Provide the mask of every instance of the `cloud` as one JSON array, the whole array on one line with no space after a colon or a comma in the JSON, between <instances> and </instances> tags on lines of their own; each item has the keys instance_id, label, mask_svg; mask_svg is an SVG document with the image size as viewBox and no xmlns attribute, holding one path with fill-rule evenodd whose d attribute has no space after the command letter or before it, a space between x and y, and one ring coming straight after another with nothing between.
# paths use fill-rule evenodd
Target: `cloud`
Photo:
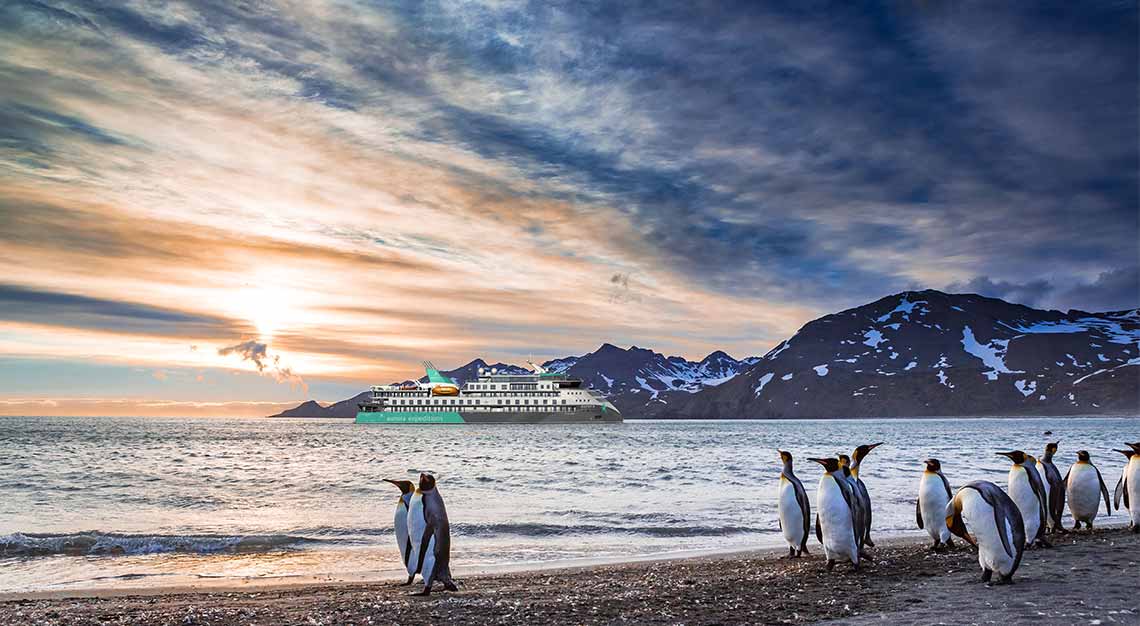
<instances>
[{"instance_id":1,"label":"cloud","mask_svg":"<svg viewBox=\"0 0 1140 626\"><path fill-rule=\"evenodd\" d=\"M1056 288L1047 280L1041 279L1022 284L1018 284L1005 281L995 281L985 276L978 276L964 283L953 283L945 287L947 291L957 293L973 293L1001 299L1030 306L1039 306Z\"/></svg>"},{"instance_id":2,"label":"cloud","mask_svg":"<svg viewBox=\"0 0 1140 626\"><path fill-rule=\"evenodd\" d=\"M291 368L281 364L280 355L268 355L268 345L254 340L248 340L237 344L220 348L217 352L219 356L227 356L233 354L240 356L242 360L252 362L260 373L268 374L279 382L285 382L305 388L305 383L299 375L295 374Z\"/></svg>"}]
</instances>

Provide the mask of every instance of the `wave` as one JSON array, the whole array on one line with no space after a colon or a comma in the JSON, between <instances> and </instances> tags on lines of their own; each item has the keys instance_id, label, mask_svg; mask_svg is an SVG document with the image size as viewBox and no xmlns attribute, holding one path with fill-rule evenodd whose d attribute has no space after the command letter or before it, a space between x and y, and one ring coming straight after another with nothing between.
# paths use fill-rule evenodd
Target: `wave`
<instances>
[{"instance_id":1,"label":"wave","mask_svg":"<svg viewBox=\"0 0 1140 626\"><path fill-rule=\"evenodd\" d=\"M0 557L24 557L61 555L84 556L112 556L166 553L209 554L224 553L255 553L296 548L307 543L320 542L319 539L286 535L170 535L105 533L93 531L67 534L27 533L16 533L0 536Z\"/></svg>"}]
</instances>

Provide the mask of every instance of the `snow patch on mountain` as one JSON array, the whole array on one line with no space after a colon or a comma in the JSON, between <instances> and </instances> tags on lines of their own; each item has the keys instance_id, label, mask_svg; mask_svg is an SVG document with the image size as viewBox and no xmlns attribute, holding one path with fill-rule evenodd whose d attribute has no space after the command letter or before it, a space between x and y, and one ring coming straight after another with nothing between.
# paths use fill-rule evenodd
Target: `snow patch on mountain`
<instances>
[{"instance_id":1,"label":"snow patch on mountain","mask_svg":"<svg viewBox=\"0 0 1140 626\"><path fill-rule=\"evenodd\" d=\"M759 383L755 390L755 394L758 398L765 386L771 381L775 374L770 372L765 374L759 379Z\"/></svg>"},{"instance_id":2,"label":"snow patch on mountain","mask_svg":"<svg viewBox=\"0 0 1140 626\"><path fill-rule=\"evenodd\" d=\"M1009 340L995 339L985 344L981 344L976 338L970 326L964 326L963 335L961 342L965 351L981 360L990 370L982 373L990 380L996 380L999 374L1023 373L1024 372L1011 370L1006 367L1004 358L1008 349Z\"/></svg>"}]
</instances>

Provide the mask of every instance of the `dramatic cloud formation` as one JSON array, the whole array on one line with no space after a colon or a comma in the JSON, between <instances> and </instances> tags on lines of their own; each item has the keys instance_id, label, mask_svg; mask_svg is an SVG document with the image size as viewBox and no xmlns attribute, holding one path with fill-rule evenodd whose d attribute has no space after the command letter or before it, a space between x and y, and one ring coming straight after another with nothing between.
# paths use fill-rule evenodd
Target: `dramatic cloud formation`
<instances>
[{"instance_id":1,"label":"dramatic cloud formation","mask_svg":"<svg viewBox=\"0 0 1140 626\"><path fill-rule=\"evenodd\" d=\"M722 347L737 355L760 354L816 316L911 287L959 288L1052 308L1121 309L1140 305L1137 116L1137 7L1119 2L1064 3L904 2L877 6L805 2L662 6L658 3L332 2L275 3L17 0L0 8L0 398L34 393L30 370L48 378L83 369L70 396L120 397L119 388L153 401L297 400L303 385L260 386L304 380L319 399L334 399L369 382L409 379L421 358L452 365L476 356L499 360L584 353L606 340L697 357Z\"/></svg>"}]
</instances>

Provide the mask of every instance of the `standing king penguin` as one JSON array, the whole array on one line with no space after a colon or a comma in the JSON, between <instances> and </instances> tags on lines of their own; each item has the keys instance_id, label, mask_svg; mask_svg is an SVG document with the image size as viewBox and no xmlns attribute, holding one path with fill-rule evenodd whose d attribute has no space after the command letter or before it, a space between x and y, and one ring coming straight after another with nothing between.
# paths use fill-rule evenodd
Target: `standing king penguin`
<instances>
[{"instance_id":1,"label":"standing king penguin","mask_svg":"<svg viewBox=\"0 0 1140 626\"><path fill-rule=\"evenodd\" d=\"M865 544L866 526L868 517L869 503L864 501L860 494L857 480L851 472L850 466L851 462L850 457L844 454L839 454L837 458L842 478L847 482L853 496L853 527L857 540L858 547L861 558L868 558L863 549Z\"/></svg>"},{"instance_id":2,"label":"standing king penguin","mask_svg":"<svg viewBox=\"0 0 1140 626\"><path fill-rule=\"evenodd\" d=\"M930 458L925 461L925 469L920 482L918 498L916 502L916 519L918 527L926 530L934 541L933 549L937 550L944 544L949 547L953 547L950 531L945 521L947 505L953 497L949 483L942 472L939 459Z\"/></svg>"},{"instance_id":3,"label":"standing king penguin","mask_svg":"<svg viewBox=\"0 0 1140 626\"><path fill-rule=\"evenodd\" d=\"M1078 461L1071 466L1065 477L1069 507L1075 523L1073 529L1077 530L1083 521L1090 530L1098 512L1100 500L1102 495L1106 510L1106 514L1111 514L1110 499L1108 490L1098 469L1091 462L1089 452L1082 450L1077 453Z\"/></svg>"},{"instance_id":4,"label":"standing king penguin","mask_svg":"<svg viewBox=\"0 0 1140 626\"><path fill-rule=\"evenodd\" d=\"M419 484L409 503L408 524L409 538L412 548L412 554L409 560L409 569L422 575L424 586L423 590L415 595L429 595L435 582L441 582L448 591L457 591L458 589L451 576L449 564L450 558L450 531L449 522L442 498L436 488L436 480L431 474L421 473Z\"/></svg>"},{"instance_id":5,"label":"standing king penguin","mask_svg":"<svg viewBox=\"0 0 1140 626\"><path fill-rule=\"evenodd\" d=\"M1047 444L1042 458L1038 459L1036 464L1037 469L1045 484L1048 500L1048 524L1047 528L1048 532L1062 533L1066 532L1063 526L1062 521L1066 497L1066 488L1064 479L1052 460L1058 448L1059 441Z\"/></svg>"},{"instance_id":6,"label":"standing king penguin","mask_svg":"<svg viewBox=\"0 0 1140 626\"><path fill-rule=\"evenodd\" d=\"M853 460L851 472L855 479L858 492L862 500L865 511L865 525L863 541L867 546L874 547L875 545L871 538L870 533L873 518L871 502L866 486L860 478L859 472L862 462L871 451L884 443L882 442L873 444L861 445L856 448L853 453Z\"/></svg>"},{"instance_id":7,"label":"standing king penguin","mask_svg":"<svg viewBox=\"0 0 1140 626\"><path fill-rule=\"evenodd\" d=\"M835 458L809 458L823 466L825 471L820 480L817 491L817 508L816 529L817 537L823 546L827 561L826 568L830 572L837 560L848 560L858 571L859 551L854 528L854 495Z\"/></svg>"},{"instance_id":8,"label":"standing king penguin","mask_svg":"<svg viewBox=\"0 0 1140 626\"><path fill-rule=\"evenodd\" d=\"M997 486L987 481L974 481L960 488L945 510L945 524L951 532L978 548L979 563L983 571L982 581L989 582L996 571L1002 584L1012 583L1012 577L1019 565L1026 545L1026 535L1021 514L1016 503ZM970 536L969 530L973 531L974 538Z\"/></svg>"},{"instance_id":9,"label":"standing king penguin","mask_svg":"<svg viewBox=\"0 0 1140 626\"><path fill-rule=\"evenodd\" d=\"M404 585L410 585L413 581L415 572L414 567L410 565L410 556L412 549L411 543L409 539L408 520L409 505L414 491L414 486L412 482L407 480L401 480L383 479L401 489L401 494L396 503L393 520L397 544L403 563L409 574L408 580Z\"/></svg>"},{"instance_id":10,"label":"standing king penguin","mask_svg":"<svg viewBox=\"0 0 1140 626\"><path fill-rule=\"evenodd\" d=\"M1044 535L1047 516L1047 504L1048 498L1043 481L1030 457L1020 450L996 453L1010 459L1012 463L1008 477L1008 494L1017 505L1023 518L1024 530L1029 545L1037 545L1051 547Z\"/></svg>"},{"instance_id":11,"label":"standing king penguin","mask_svg":"<svg viewBox=\"0 0 1140 626\"><path fill-rule=\"evenodd\" d=\"M1115 506L1119 511L1122 498L1129 515L1129 527L1133 533L1140 533L1140 442L1128 444L1131 450L1119 450L1128 460L1115 489Z\"/></svg>"},{"instance_id":12,"label":"standing king penguin","mask_svg":"<svg viewBox=\"0 0 1140 626\"><path fill-rule=\"evenodd\" d=\"M802 483L793 473L793 459L791 453L784 451L778 451L783 465L779 483L778 516L780 527L789 548L789 557L793 558L807 554L807 539L810 534L811 518L810 503Z\"/></svg>"}]
</instances>

